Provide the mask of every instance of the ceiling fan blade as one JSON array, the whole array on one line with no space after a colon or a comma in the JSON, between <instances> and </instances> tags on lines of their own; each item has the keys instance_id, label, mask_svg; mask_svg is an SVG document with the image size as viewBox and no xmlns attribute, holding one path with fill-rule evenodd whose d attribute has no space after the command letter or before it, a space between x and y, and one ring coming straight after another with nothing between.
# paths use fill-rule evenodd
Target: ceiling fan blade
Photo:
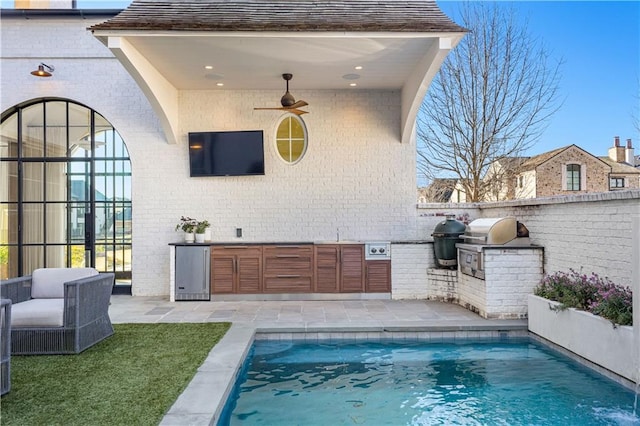
<instances>
[{"instance_id":1,"label":"ceiling fan blade","mask_svg":"<svg viewBox=\"0 0 640 426\"><path fill-rule=\"evenodd\" d=\"M254 107L254 110L276 110L285 111L298 115L300 115L308 113L308 111L303 111L299 109L290 107Z\"/></svg>"},{"instance_id":2,"label":"ceiling fan blade","mask_svg":"<svg viewBox=\"0 0 640 426\"><path fill-rule=\"evenodd\" d=\"M286 108L290 108L294 109L306 106L308 106L308 104L306 101L300 100L296 102L288 107Z\"/></svg>"}]
</instances>

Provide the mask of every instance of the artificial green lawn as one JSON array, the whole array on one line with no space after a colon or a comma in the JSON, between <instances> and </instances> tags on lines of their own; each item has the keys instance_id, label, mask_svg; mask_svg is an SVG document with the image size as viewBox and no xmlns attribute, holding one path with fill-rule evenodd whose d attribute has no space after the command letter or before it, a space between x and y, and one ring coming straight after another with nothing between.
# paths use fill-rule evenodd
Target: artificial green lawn
<instances>
[{"instance_id":1,"label":"artificial green lawn","mask_svg":"<svg viewBox=\"0 0 640 426\"><path fill-rule=\"evenodd\" d=\"M0 424L4 426L17 425L157 425L163 416L187 385L212 348L222 337L229 328L229 323L163 323L159 324L116 324L113 336L77 355L35 356L11 356L11 391L2 397L0 404Z\"/></svg>"}]
</instances>

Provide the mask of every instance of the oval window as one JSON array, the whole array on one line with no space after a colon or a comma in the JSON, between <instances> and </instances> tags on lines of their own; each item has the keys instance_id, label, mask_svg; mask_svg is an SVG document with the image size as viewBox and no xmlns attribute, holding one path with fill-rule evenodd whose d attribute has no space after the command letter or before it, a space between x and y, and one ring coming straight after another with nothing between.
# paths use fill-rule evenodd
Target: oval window
<instances>
[{"instance_id":1,"label":"oval window","mask_svg":"<svg viewBox=\"0 0 640 426\"><path fill-rule=\"evenodd\" d=\"M307 145L307 134L305 125L301 118L295 115L285 115L278 125L276 133L276 143L278 153L283 160L290 164L300 161L306 151Z\"/></svg>"}]
</instances>

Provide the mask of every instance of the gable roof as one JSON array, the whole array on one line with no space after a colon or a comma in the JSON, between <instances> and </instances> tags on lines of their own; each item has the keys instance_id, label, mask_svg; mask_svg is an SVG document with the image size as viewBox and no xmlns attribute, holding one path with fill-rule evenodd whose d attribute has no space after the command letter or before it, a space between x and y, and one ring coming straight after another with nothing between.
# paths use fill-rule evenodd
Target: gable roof
<instances>
[{"instance_id":1,"label":"gable roof","mask_svg":"<svg viewBox=\"0 0 640 426\"><path fill-rule=\"evenodd\" d=\"M134 0L129 7L110 20L93 26L91 30L136 30L207 31L250 31L305 32L328 31L371 32L466 32L467 30L451 21L439 8L434 0L393 0L389 1L367 0L350 0L346 1L328 0L245 0L241 1L219 0L196 1L192 0Z\"/></svg>"},{"instance_id":2,"label":"gable roof","mask_svg":"<svg viewBox=\"0 0 640 426\"><path fill-rule=\"evenodd\" d=\"M619 163L606 156L597 157L612 167L611 168L611 173L618 174L635 174L640 175L640 169L637 168L627 163Z\"/></svg>"},{"instance_id":3,"label":"gable roof","mask_svg":"<svg viewBox=\"0 0 640 426\"><path fill-rule=\"evenodd\" d=\"M536 156L531 157L522 163L519 170L521 172L535 169L536 168L555 156L574 145L570 145L564 147L558 148L554 150L543 153Z\"/></svg>"}]
</instances>

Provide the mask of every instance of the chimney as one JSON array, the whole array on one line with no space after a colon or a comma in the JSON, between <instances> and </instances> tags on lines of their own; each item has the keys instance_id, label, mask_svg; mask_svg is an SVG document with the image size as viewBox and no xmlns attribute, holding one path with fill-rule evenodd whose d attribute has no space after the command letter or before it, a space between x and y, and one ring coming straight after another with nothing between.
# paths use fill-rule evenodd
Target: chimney
<instances>
[{"instance_id":1,"label":"chimney","mask_svg":"<svg viewBox=\"0 0 640 426\"><path fill-rule=\"evenodd\" d=\"M632 146L632 141L631 139L627 139L627 144L625 154L625 162L633 166L635 166L635 162L634 149Z\"/></svg>"},{"instance_id":2,"label":"chimney","mask_svg":"<svg viewBox=\"0 0 640 426\"><path fill-rule=\"evenodd\" d=\"M611 148L609 148L608 155L610 159L618 163L625 162L626 158L625 151L626 151L624 147L620 146L620 140L619 136L614 136L614 146Z\"/></svg>"}]
</instances>

